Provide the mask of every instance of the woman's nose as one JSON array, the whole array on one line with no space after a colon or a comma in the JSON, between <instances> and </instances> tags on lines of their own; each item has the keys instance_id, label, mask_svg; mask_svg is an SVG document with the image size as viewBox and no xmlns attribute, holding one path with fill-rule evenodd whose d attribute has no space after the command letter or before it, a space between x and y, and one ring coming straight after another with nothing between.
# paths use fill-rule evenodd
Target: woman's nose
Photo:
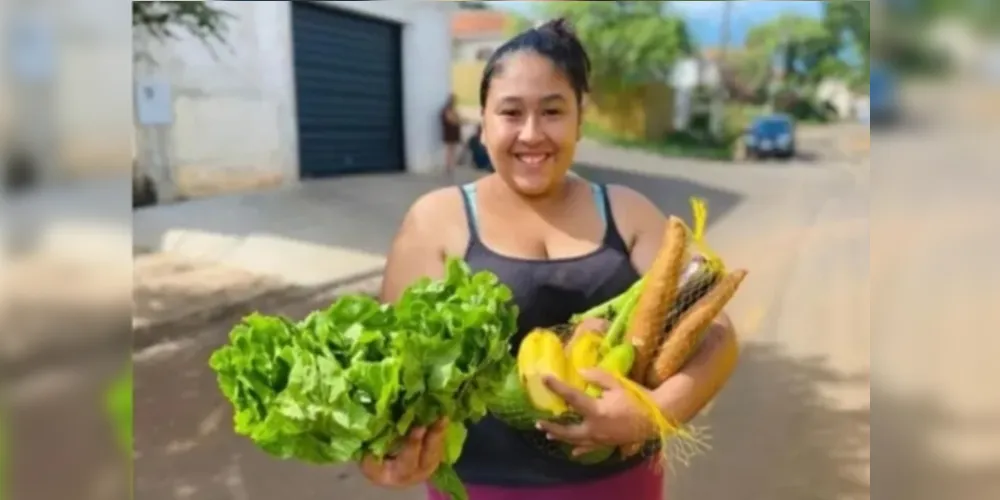
<instances>
[{"instance_id":1,"label":"woman's nose","mask_svg":"<svg viewBox=\"0 0 1000 500\"><path fill-rule=\"evenodd\" d=\"M525 143L536 143L541 141L544 139L544 135L539 124L538 118L534 116L529 116L522 127L518 136L518 140Z\"/></svg>"}]
</instances>

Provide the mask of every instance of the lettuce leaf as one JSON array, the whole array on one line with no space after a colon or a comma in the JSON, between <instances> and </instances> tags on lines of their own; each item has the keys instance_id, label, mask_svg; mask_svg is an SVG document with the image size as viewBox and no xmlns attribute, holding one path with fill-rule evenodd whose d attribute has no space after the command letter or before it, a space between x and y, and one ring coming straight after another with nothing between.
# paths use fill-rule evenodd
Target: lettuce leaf
<instances>
[{"instance_id":1,"label":"lettuce leaf","mask_svg":"<svg viewBox=\"0 0 1000 500\"><path fill-rule=\"evenodd\" d=\"M466 495L451 466L459 458L466 436L465 423L480 420L487 412L486 400L501 389L506 374L514 362L508 343L516 330L517 307L513 304L511 291L489 272L472 273L463 261L450 258L444 280L421 279L408 288L396 304L385 305L366 295L345 295L324 310L313 312L297 324L283 317L252 314L231 330L228 343L212 354L210 361L222 393L234 407L234 429L271 455L316 464L330 464L357 461L368 454L380 457L390 453L412 427L428 425L442 417L450 418L444 463L432 481L439 490L461 500Z\"/></svg>"}]
</instances>

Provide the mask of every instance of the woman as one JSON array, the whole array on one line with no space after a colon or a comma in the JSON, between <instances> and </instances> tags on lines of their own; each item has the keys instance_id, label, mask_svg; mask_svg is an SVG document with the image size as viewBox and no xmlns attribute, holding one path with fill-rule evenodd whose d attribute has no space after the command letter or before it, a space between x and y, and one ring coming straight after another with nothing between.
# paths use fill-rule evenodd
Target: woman
<instances>
[{"instance_id":1,"label":"woman","mask_svg":"<svg viewBox=\"0 0 1000 500\"><path fill-rule=\"evenodd\" d=\"M442 132L442 138L445 145L445 166L446 172L449 176L453 174L457 161L457 156L458 148L461 142L461 120L455 106L455 95L451 94L441 112L440 116Z\"/></svg>"},{"instance_id":2,"label":"woman","mask_svg":"<svg viewBox=\"0 0 1000 500\"><path fill-rule=\"evenodd\" d=\"M477 170L487 170L492 171L488 153L482 142L482 127L480 124L477 128L476 133L468 139L467 146L470 153L473 164Z\"/></svg>"},{"instance_id":3,"label":"woman","mask_svg":"<svg viewBox=\"0 0 1000 500\"><path fill-rule=\"evenodd\" d=\"M588 87L589 60L582 46L561 20L521 33L497 50L486 66L480 90L483 119L482 137L496 172L472 184L432 192L418 200L407 214L390 252L382 292L384 301L396 301L405 287L421 276L442 277L445 256L462 254L473 269L489 269L512 289L520 312L516 344L531 328L565 323L570 316L623 293L650 266L660 245L666 218L649 200L627 187L596 185L568 174L581 128L581 104ZM663 476L640 456L624 462L584 465L551 456L535 448L524 435L489 417L470 427L467 443L456 467L473 500L603 500L610 499L661 500ZM614 379L598 371L586 373L591 380L607 388L601 399L591 399L553 379L546 382L583 416L582 424L564 426L542 421L538 426L550 439L572 443L580 453L598 446L626 444L653 437L645 417ZM736 364L737 350L732 326L724 316L718 320L701 349L683 371L650 393L665 414L679 421L689 421L717 392ZM361 470L377 485L403 487L425 482L441 459L444 422L413 431L399 455L383 461L364 459ZM430 500L444 498L429 488Z\"/></svg>"}]
</instances>

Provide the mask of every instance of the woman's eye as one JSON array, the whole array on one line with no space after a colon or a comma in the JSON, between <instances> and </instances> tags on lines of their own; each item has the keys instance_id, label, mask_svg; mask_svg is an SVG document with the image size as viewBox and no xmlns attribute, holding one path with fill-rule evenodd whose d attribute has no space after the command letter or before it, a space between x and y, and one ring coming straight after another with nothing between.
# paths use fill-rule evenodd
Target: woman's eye
<instances>
[{"instance_id":1,"label":"woman's eye","mask_svg":"<svg viewBox=\"0 0 1000 500\"><path fill-rule=\"evenodd\" d=\"M521 114L519 110L501 110L500 114L504 116L514 117L519 116Z\"/></svg>"},{"instance_id":2,"label":"woman's eye","mask_svg":"<svg viewBox=\"0 0 1000 500\"><path fill-rule=\"evenodd\" d=\"M549 109L544 111L544 114L550 116L557 116L562 114L562 110L560 109Z\"/></svg>"}]
</instances>

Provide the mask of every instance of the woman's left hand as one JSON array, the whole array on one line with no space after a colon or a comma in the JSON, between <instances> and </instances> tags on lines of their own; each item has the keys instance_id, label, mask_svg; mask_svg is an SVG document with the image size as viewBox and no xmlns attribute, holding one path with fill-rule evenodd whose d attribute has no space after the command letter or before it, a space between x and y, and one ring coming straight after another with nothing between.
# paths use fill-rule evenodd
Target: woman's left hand
<instances>
[{"instance_id":1,"label":"woman's left hand","mask_svg":"<svg viewBox=\"0 0 1000 500\"><path fill-rule=\"evenodd\" d=\"M549 439L566 442L574 446L573 455L578 456L606 446L615 446L644 441L655 432L650 418L641 406L637 404L634 397L611 375L599 369L590 369L582 373L586 381L602 388L603 392L601 398L594 398L579 390L551 376L546 378L545 382L549 389L564 399L571 409L582 417L582 422L564 425L549 421L538 421L537 428L546 433Z\"/></svg>"}]
</instances>

